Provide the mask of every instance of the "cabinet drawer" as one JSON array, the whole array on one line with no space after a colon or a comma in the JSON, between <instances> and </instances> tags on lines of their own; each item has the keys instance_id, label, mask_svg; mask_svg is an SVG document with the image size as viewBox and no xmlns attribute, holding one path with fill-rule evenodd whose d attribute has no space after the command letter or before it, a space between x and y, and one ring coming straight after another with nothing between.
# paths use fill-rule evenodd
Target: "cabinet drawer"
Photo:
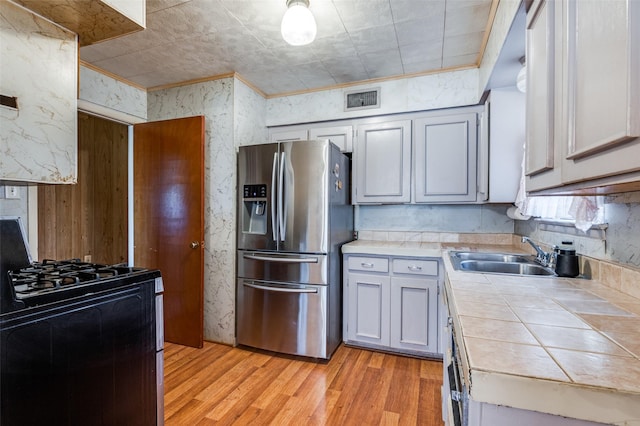
<instances>
[{"instance_id":1,"label":"cabinet drawer","mask_svg":"<svg viewBox=\"0 0 640 426\"><path fill-rule=\"evenodd\" d=\"M436 260L401 259L393 259L392 264L392 273L401 274L429 275L438 276L438 261Z\"/></svg>"},{"instance_id":2,"label":"cabinet drawer","mask_svg":"<svg viewBox=\"0 0 640 426\"><path fill-rule=\"evenodd\" d=\"M388 259L386 258L360 257L362 256L350 256L348 259L348 264L349 270L353 270L375 272L389 272Z\"/></svg>"}]
</instances>

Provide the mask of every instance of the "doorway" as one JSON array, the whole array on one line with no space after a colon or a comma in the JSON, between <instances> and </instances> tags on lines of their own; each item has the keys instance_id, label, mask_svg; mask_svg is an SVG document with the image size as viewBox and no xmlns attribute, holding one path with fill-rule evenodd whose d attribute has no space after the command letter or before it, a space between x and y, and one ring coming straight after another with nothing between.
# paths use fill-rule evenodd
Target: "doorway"
<instances>
[{"instance_id":1,"label":"doorway","mask_svg":"<svg viewBox=\"0 0 640 426\"><path fill-rule=\"evenodd\" d=\"M66 259L79 258L83 261L105 264L114 264L128 262L128 225L127 221L128 185L128 129L126 125L78 112L78 183L74 185L38 185L38 259Z\"/></svg>"},{"instance_id":2,"label":"doorway","mask_svg":"<svg viewBox=\"0 0 640 426\"><path fill-rule=\"evenodd\" d=\"M126 263L129 257L128 191L129 179L134 180L133 205L135 235L133 239L136 266L161 269L164 283L165 339L170 342L197 347L203 346L204 273L204 120L202 116L135 125L133 176L129 176L129 126L84 113L78 112L78 183L74 185L42 185L38 187L38 259L79 259L88 262L106 264ZM182 222L190 224L188 228L174 226ZM136 250L136 246L152 250Z\"/></svg>"}]
</instances>

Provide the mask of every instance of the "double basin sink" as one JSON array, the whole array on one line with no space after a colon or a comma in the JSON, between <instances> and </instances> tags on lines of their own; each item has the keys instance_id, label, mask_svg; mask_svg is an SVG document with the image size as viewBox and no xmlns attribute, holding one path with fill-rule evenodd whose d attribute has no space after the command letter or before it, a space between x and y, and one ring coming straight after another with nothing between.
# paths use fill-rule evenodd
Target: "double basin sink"
<instances>
[{"instance_id":1,"label":"double basin sink","mask_svg":"<svg viewBox=\"0 0 640 426\"><path fill-rule=\"evenodd\" d=\"M552 268L544 266L536 262L534 256L526 255L486 252L452 251L450 256L454 269L467 272L474 272L496 274L504 274L534 276L554 276L555 272Z\"/></svg>"}]
</instances>

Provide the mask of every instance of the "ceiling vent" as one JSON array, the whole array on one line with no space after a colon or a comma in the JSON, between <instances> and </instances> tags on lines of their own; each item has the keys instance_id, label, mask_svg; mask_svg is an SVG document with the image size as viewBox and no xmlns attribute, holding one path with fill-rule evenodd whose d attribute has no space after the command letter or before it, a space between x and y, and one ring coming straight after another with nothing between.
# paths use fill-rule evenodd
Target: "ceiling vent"
<instances>
[{"instance_id":1,"label":"ceiling vent","mask_svg":"<svg viewBox=\"0 0 640 426\"><path fill-rule=\"evenodd\" d=\"M368 91L345 92L345 111L349 111L365 109L378 108L380 107L380 88L376 88Z\"/></svg>"}]
</instances>

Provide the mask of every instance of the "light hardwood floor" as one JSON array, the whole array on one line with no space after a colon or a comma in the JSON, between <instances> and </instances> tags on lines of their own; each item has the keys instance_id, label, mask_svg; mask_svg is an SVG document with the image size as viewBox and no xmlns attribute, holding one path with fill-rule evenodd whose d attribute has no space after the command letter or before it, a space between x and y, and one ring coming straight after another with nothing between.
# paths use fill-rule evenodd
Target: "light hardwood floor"
<instances>
[{"instance_id":1,"label":"light hardwood floor","mask_svg":"<svg viewBox=\"0 0 640 426\"><path fill-rule=\"evenodd\" d=\"M362 425L442 425L441 416L440 389L442 382L442 362L424 360L340 346L329 362L313 362L206 342L204 348L198 349L167 343L165 347L165 425L174 425Z\"/></svg>"}]
</instances>

